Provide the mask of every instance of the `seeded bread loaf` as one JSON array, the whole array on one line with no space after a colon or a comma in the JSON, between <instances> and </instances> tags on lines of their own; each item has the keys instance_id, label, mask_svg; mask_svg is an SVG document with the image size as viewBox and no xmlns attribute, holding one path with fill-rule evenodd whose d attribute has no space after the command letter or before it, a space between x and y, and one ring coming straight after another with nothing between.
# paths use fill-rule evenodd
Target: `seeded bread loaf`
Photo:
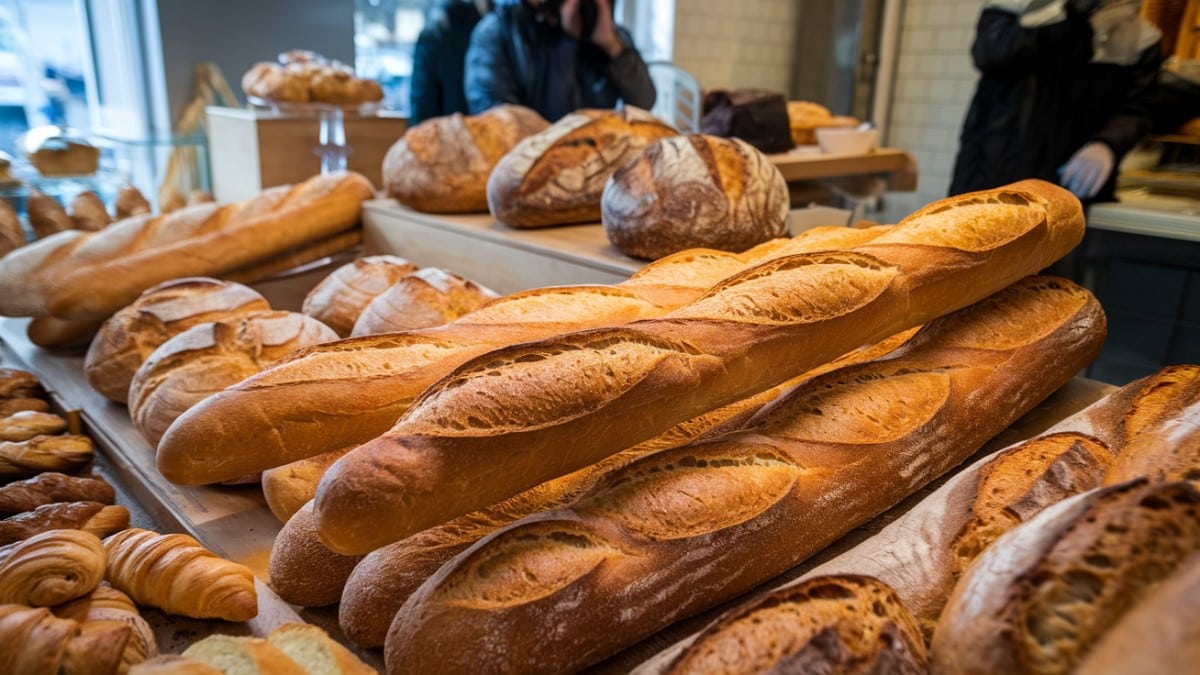
<instances>
[{"instance_id":1,"label":"seeded bread loaf","mask_svg":"<svg viewBox=\"0 0 1200 675\"><path fill-rule=\"evenodd\" d=\"M492 215L504 224L517 228L534 228L574 223L599 221L601 197L607 179L618 169L655 141L677 133L673 128L643 110L627 106L620 110L581 110L567 115L546 129L522 140L497 163L487 182L487 202Z\"/></svg>"},{"instance_id":2,"label":"seeded bread loaf","mask_svg":"<svg viewBox=\"0 0 1200 675\"><path fill-rule=\"evenodd\" d=\"M944 200L925 207L885 233L852 250L784 256L753 267L726 280L695 301L663 316L626 326L591 330L495 350L464 364L425 391L391 430L335 462L318 489L315 508L323 541L337 552L363 553L506 498L546 480L564 475L647 439L680 422L775 385L846 352L980 300L1044 266L1076 245L1083 229L1079 202L1062 189L1036 180Z\"/></svg>"},{"instance_id":3,"label":"seeded bread loaf","mask_svg":"<svg viewBox=\"0 0 1200 675\"><path fill-rule=\"evenodd\" d=\"M349 336L357 318L372 300L404 277L416 271L417 266L402 258L391 255L379 255L360 258L338 268L314 287L303 300L302 312L322 322L334 330L341 337Z\"/></svg>"},{"instance_id":4,"label":"seeded bread loaf","mask_svg":"<svg viewBox=\"0 0 1200 675\"><path fill-rule=\"evenodd\" d=\"M486 212L488 208L486 190L489 175L501 158L526 137L544 130L550 124L531 109L515 105L499 105L477 115L464 116L460 113L429 119L409 129L388 151L383 164L384 187L389 196L418 211L437 213L459 213Z\"/></svg>"}]
</instances>

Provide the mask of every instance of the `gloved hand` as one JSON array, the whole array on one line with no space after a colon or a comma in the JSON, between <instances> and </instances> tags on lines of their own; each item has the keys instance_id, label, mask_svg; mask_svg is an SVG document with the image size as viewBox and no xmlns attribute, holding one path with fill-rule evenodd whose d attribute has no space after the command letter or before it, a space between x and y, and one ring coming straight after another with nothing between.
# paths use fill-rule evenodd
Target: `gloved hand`
<instances>
[{"instance_id":1,"label":"gloved hand","mask_svg":"<svg viewBox=\"0 0 1200 675\"><path fill-rule=\"evenodd\" d=\"M1114 167L1115 160L1112 150L1103 142L1091 142L1080 148L1060 170L1060 184L1081 199L1087 199L1095 196L1108 179Z\"/></svg>"}]
</instances>

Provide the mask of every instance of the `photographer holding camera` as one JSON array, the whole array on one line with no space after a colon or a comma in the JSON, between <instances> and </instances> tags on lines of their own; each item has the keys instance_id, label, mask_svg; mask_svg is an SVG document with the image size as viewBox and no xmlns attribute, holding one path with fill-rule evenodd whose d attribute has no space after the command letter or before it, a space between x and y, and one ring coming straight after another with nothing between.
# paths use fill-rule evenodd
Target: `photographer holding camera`
<instances>
[{"instance_id":1,"label":"photographer holding camera","mask_svg":"<svg viewBox=\"0 0 1200 675\"><path fill-rule=\"evenodd\" d=\"M619 100L631 105L649 109L655 101L655 91L645 63L635 48L630 33L614 24L611 0L520 0L500 5L477 25L472 34L466 58L465 87L470 112L477 113L499 104L511 103L529 106L551 122L581 108L614 108Z\"/></svg>"}]
</instances>

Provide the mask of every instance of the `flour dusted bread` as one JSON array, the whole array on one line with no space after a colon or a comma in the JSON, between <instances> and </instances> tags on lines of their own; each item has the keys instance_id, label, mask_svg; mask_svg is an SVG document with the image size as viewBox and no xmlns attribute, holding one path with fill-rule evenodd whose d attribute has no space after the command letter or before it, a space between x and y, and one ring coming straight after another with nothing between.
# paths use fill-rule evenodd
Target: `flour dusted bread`
<instances>
[{"instance_id":1,"label":"flour dusted bread","mask_svg":"<svg viewBox=\"0 0 1200 675\"><path fill-rule=\"evenodd\" d=\"M637 156L650 143L676 133L673 128L643 110L628 106L619 111L585 109L567 115L546 129L523 140L499 161L488 180L487 198L490 211L501 222L516 228L532 228L573 223L599 221L601 196L606 180L620 167Z\"/></svg>"},{"instance_id":2,"label":"flour dusted bread","mask_svg":"<svg viewBox=\"0 0 1200 675\"><path fill-rule=\"evenodd\" d=\"M738 252L784 235L790 203L786 180L765 155L742 140L700 135L667 137L649 146L638 158L617 170L604 189L601 207L605 234L617 249L635 258L654 259L689 248L706 248Z\"/></svg>"},{"instance_id":3,"label":"flour dusted bread","mask_svg":"<svg viewBox=\"0 0 1200 675\"><path fill-rule=\"evenodd\" d=\"M545 129L549 123L531 109L515 105L503 104L479 114L467 116L460 113L429 119L409 129L388 151L383 164L384 187L389 196L416 210L434 213L487 212L486 186L489 176L499 160L524 138Z\"/></svg>"},{"instance_id":4,"label":"flour dusted bread","mask_svg":"<svg viewBox=\"0 0 1200 675\"><path fill-rule=\"evenodd\" d=\"M390 255L380 255L360 258L338 268L314 287L304 299L302 312L320 321L331 328L341 337L349 336L358 317L371 301L405 276L417 270L417 266L402 258Z\"/></svg>"},{"instance_id":5,"label":"flour dusted bread","mask_svg":"<svg viewBox=\"0 0 1200 675\"><path fill-rule=\"evenodd\" d=\"M358 317L351 334L355 336L428 328L448 323L499 297L496 293L469 280L437 268L425 268L405 276L371 301Z\"/></svg>"},{"instance_id":6,"label":"flour dusted bread","mask_svg":"<svg viewBox=\"0 0 1200 675\"><path fill-rule=\"evenodd\" d=\"M792 255L774 259L726 279L700 298L659 318L516 345L476 357L425 391L390 432L341 458L324 478L315 500L325 543L344 553L364 552L500 500L643 441L684 420L775 385L858 346L875 341L986 297L1036 270L1077 243L1082 227L1078 201L1060 189L1038 181L948 199L921 210L886 232L853 250Z\"/></svg>"},{"instance_id":7,"label":"flour dusted bread","mask_svg":"<svg viewBox=\"0 0 1200 675\"><path fill-rule=\"evenodd\" d=\"M892 589L870 577L831 576L813 578L795 587L767 594L730 612L699 636L693 645L673 663L667 672L673 675L723 673L730 675L775 672L814 673L888 673L898 675L919 675L927 672L926 648L919 627Z\"/></svg>"},{"instance_id":8,"label":"flour dusted bread","mask_svg":"<svg viewBox=\"0 0 1200 675\"><path fill-rule=\"evenodd\" d=\"M197 277L173 280L147 290L137 300L108 319L92 342L84 361L85 374L90 385L110 400L123 404L129 400L129 387L138 369L154 350L171 338L196 325L270 309L266 300L256 291L244 285L210 278Z\"/></svg>"},{"instance_id":9,"label":"flour dusted bread","mask_svg":"<svg viewBox=\"0 0 1200 675\"><path fill-rule=\"evenodd\" d=\"M178 416L204 398L261 371L302 348L336 340L336 333L319 321L300 313L281 311L263 311L197 325L175 336L155 349L137 371L130 386L129 409L133 424L152 445L156 445L162 434Z\"/></svg>"}]
</instances>

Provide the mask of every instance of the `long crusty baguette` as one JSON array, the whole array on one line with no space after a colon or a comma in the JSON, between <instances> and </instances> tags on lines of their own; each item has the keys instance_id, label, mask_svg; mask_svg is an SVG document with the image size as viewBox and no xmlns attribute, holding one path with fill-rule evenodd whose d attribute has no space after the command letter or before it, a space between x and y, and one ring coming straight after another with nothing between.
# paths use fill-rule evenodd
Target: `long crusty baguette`
<instances>
[{"instance_id":1,"label":"long crusty baguette","mask_svg":"<svg viewBox=\"0 0 1200 675\"><path fill-rule=\"evenodd\" d=\"M761 258L863 243L888 231L886 227L867 229L823 228L741 255L712 251L687 251L653 263L617 286L551 287L516 293L497 300L443 327L411 332L353 338L306 350L291 360L209 398L184 414L165 434L159 446L159 467L169 479L179 482L217 482L226 474L244 475L365 442L389 430L423 389L471 358L503 346L599 326L620 324L663 314L680 303L697 298L712 285Z\"/></svg>"},{"instance_id":2,"label":"long crusty baguette","mask_svg":"<svg viewBox=\"0 0 1200 675\"><path fill-rule=\"evenodd\" d=\"M837 370L805 382L763 410L742 430L703 442L655 453L614 472L570 507L529 518L489 536L442 568L413 595L397 615L387 639L385 655L389 672L451 672L466 667L465 657L495 672L562 672L586 666L680 619L744 592L791 567L959 463L1071 377L1098 352L1103 339L1103 313L1087 291L1063 280L1033 277L960 312L930 323L891 358Z\"/></svg>"},{"instance_id":3,"label":"long crusty baguette","mask_svg":"<svg viewBox=\"0 0 1200 675\"><path fill-rule=\"evenodd\" d=\"M161 217L139 216L120 221L97 233L58 233L0 260L0 285L9 290L0 299L0 314L12 316L47 315L73 320L101 320L136 299L141 292L158 283L178 277L214 275L244 267L306 243L348 229L357 222L362 202L374 193L370 183L358 173L322 175L298 185L272 188L249 200L230 205L198 204Z\"/></svg>"},{"instance_id":4,"label":"long crusty baguette","mask_svg":"<svg viewBox=\"0 0 1200 675\"><path fill-rule=\"evenodd\" d=\"M945 200L921 209L884 234L853 250L778 257L725 280L704 296L664 316L623 327L591 330L498 350L473 359L425 391L392 430L341 458L324 478L315 499L322 540L336 552L364 553L583 467L651 437L680 422L772 386L846 352L980 300L1045 266L1077 244L1083 230L1079 202L1062 189L1037 180Z\"/></svg>"},{"instance_id":5,"label":"long crusty baguette","mask_svg":"<svg viewBox=\"0 0 1200 675\"><path fill-rule=\"evenodd\" d=\"M359 563L346 581L339 608L339 622L347 637L364 648L382 646L393 617L410 595L445 563L479 539L504 526L535 513L565 506L596 485L607 473L650 453L738 429L760 409L803 380L845 366L877 359L897 349L911 338L916 331L905 331L879 343L862 348L779 386L687 421L650 440L568 475L540 485L481 511L465 515L372 552ZM274 552L300 545L281 532L273 547L272 579L277 579ZM290 574L303 574L302 568Z\"/></svg>"}]
</instances>

